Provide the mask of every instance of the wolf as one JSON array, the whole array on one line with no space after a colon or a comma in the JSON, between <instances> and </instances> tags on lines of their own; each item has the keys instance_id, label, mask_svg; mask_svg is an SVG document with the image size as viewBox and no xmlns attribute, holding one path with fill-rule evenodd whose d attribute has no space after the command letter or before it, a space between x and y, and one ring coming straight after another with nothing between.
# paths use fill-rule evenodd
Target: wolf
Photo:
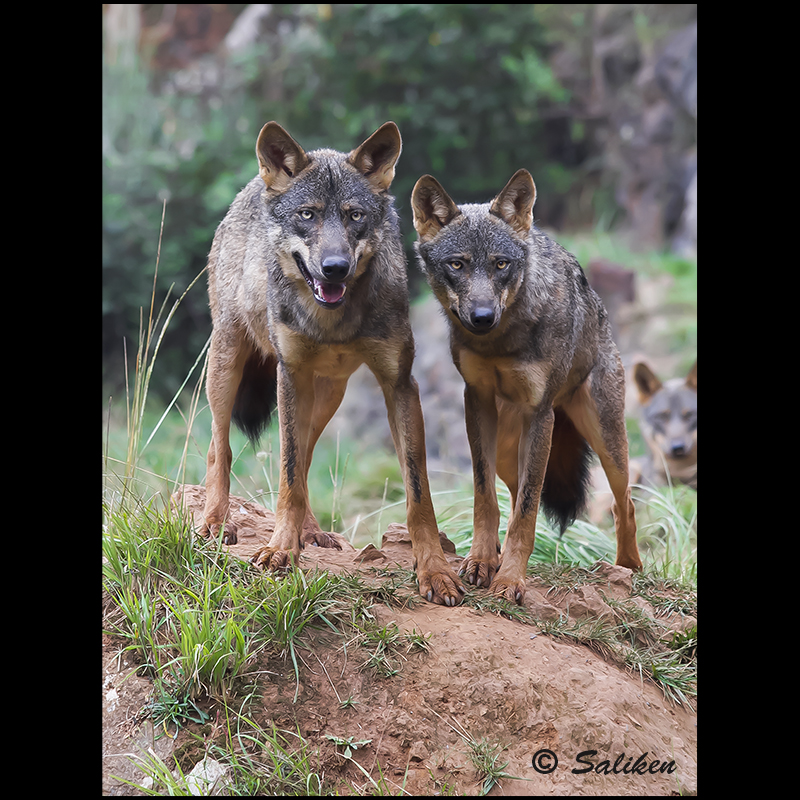
<instances>
[{"instance_id":1,"label":"wolf","mask_svg":"<svg viewBox=\"0 0 800 800\"><path fill-rule=\"evenodd\" d=\"M696 361L685 378L674 378L662 383L646 363L640 361L635 364L633 374L641 405L640 426L649 451L643 470L643 480L656 484L664 485L670 480L676 480L697 490L697 365Z\"/></svg>"},{"instance_id":2,"label":"wolf","mask_svg":"<svg viewBox=\"0 0 800 800\"><path fill-rule=\"evenodd\" d=\"M449 322L451 356L465 383L466 428L473 462L474 500L474 539L460 571L472 585L491 586L494 593L521 604L524 600L526 567L534 546L536 517L540 505L563 532L585 505L591 449L598 455L612 488L617 544L616 564L635 569L642 569L637 543L635 513L628 482L628 447L624 416L624 370L610 331L609 317L574 256L534 226L532 213L537 191L529 171L520 169L490 203L456 205L436 179L428 174L418 180L412 194L417 259ZM513 510L501 552L498 535L499 515L495 486L496 474L508 485Z\"/></svg>"},{"instance_id":3,"label":"wolf","mask_svg":"<svg viewBox=\"0 0 800 800\"><path fill-rule=\"evenodd\" d=\"M447 562L441 545L428 482L423 421L417 385L411 373L415 346L409 321L406 263L394 201L389 191L402 145L397 125L389 121L348 154L325 148L306 152L276 121L262 127L256 145L259 173L238 194L215 234L208 260L208 288L213 327L208 367L207 394L212 414L212 438L208 453L203 533L236 543L237 532L229 517L231 453L229 434L232 420L255 442L277 405L280 441L280 473L274 535L251 559L256 565L275 572L297 565L303 545L336 546L335 539L322 531L309 505L307 477L316 441L342 401L349 376L364 362L376 377L384 395L392 437L401 465L406 493L407 518L420 594L436 604L457 605L465 589Z\"/></svg>"}]
</instances>

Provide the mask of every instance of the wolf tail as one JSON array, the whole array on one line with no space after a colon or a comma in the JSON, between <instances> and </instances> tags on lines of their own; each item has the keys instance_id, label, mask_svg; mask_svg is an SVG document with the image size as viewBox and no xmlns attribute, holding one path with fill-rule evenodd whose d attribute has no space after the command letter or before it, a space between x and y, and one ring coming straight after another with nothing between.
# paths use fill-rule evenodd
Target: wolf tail
<instances>
[{"instance_id":1,"label":"wolf tail","mask_svg":"<svg viewBox=\"0 0 800 800\"><path fill-rule=\"evenodd\" d=\"M255 447L263 431L267 426L277 403L277 361L274 356L264 357L257 353L250 356L245 365L232 412L232 419L237 426L248 438Z\"/></svg>"},{"instance_id":2,"label":"wolf tail","mask_svg":"<svg viewBox=\"0 0 800 800\"><path fill-rule=\"evenodd\" d=\"M555 409L555 417L550 454L543 485L541 497L541 503L548 520L559 529L560 536L566 529L586 507L587 503L592 452L583 436L579 433L570 419L561 409Z\"/></svg>"}]
</instances>

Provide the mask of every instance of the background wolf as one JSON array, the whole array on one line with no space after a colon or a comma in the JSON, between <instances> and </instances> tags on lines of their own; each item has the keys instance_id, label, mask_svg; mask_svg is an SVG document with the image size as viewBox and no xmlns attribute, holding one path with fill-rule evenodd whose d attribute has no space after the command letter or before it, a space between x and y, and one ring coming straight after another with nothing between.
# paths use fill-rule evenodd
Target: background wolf
<instances>
[{"instance_id":1,"label":"background wolf","mask_svg":"<svg viewBox=\"0 0 800 800\"><path fill-rule=\"evenodd\" d=\"M412 203L419 261L450 322L452 359L465 381L466 427L472 455L475 493L473 546L462 565L462 574L478 585L493 585L494 592L521 603L525 592L525 570L534 545L536 515L540 504L564 531L586 502L589 444L598 455L611 484L617 539L617 564L640 569L634 510L628 485L628 450L624 416L624 371L611 335L607 314L573 256L534 227L532 213L536 192L530 173L520 169L491 204L457 206L433 177L424 175L413 188ZM495 489L495 473L509 486L513 510L501 556L498 536L499 514Z\"/></svg>"},{"instance_id":2,"label":"background wolf","mask_svg":"<svg viewBox=\"0 0 800 800\"><path fill-rule=\"evenodd\" d=\"M388 192L402 145L397 127L389 121L350 154L323 149L306 153L279 124L270 121L261 129L256 148L260 173L239 193L218 229L209 256L209 293L213 325L207 385L212 415L212 438L207 461L205 532L216 535L224 524L224 542L234 543L237 536L228 516L231 458L229 435L231 418L252 438L256 439L277 399L281 455L275 531L268 545L255 553L254 563L277 571L297 562L303 541L336 547L334 539L321 531L309 505L307 479L315 442L341 402L349 376L364 362L376 376L384 394L392 435L404 475L408 519L421 595L436 602L455 606L464 590L442 552L428 484L422 414L417 386L411 375L414 347L409 320L405 261L393 199Z\"/></svg>"},{"instance_id":3,"label":"background wolf","mask_svg":"<svg viewBox=\"0 0 800 800\"><path fill-rule=\"evenodd\" d=\"M658 485L665 485L671 481L679 481L697 490L697 365L696 361L685 378L672 378L662 383L646 363L641 361L634 364L633 375L641 406L640 417L640 428L648 447L648 455L644 463L642 480Z\"/></svg>"}]
</instances>

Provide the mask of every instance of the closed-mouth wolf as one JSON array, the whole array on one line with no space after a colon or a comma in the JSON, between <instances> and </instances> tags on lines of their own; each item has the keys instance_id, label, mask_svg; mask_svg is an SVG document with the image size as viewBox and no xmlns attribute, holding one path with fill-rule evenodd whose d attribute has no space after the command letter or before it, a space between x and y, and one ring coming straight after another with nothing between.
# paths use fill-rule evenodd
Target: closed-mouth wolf
<instances>
[{"instance_id":1,"label":"closed-mouth wolf","mask_svg":"<svg viewBox=\"0 0 800 800\"><path fill-rule=\"evenodd\" d=\"M534 546L536 518L539 504L563 532L585 505L591 445L611 482L617 541L616 564L641 570L636 535L635 515L628 482L628 448L624 417L624 372L603 304L589 285L577 260L533 225L532 211L537 191L529 172L520 169L491 203L456 205L435 178L423 175L413 189L412 202L418 259L449 321L451 354L465 382L466 427L473 461L474 485L474 539L460 570L470 583L491 587L496 594L519 603L524 599L526 567ZM509 486L513 510L501 552L498 540L499 514L495 486L495 474Z\"/></svg>"},{"instance_id":2,"label":"closed-mouth wolf","mask_svg":"<svg viewBox=\"0 0 800 800\"><path fill-rule=\"evenodd\" d=\"M648 448L648 457L643 469L643 480L658 485L666 485L670 480L681 482L697 490L697 362L693 365L686 378L674 378L662 383L645 362L636 362L633 373L641 404L640 427Z\"/></svg>"},{"instance_id":3,"label":"closed-mouth wolf","mask_svg":"<svg viewBox=\"0 0 800 800\"><path fill-rule=\"evenodd\" d=\"M235 199L215 235L208 261L209 294L213 327L206 389L212 413L212 439L207 458L205 534L222 535L224 543L236 543L236 529L228 518L231 459L229 436L231 419L255 441L277 402L280 437L280 475L274 535L253 557L253 562L269 570L282 570L297 562L302 545L338 546L332 537L322 532L309 506L307 477L316 441L342 401L348 377L364 362L376 376L384 394L392 436L403 470L408 520L420 593L437 604L456 605L465 589L446 561L440 541L427 478L423 421L417 385L411 374L414 346L409 320L405 257L390 188L402 144L397 126L389 121L349 154L323 149L307 152L275 121L263 126L255 146L260 170Z\"/></svg>"}]
</instances>

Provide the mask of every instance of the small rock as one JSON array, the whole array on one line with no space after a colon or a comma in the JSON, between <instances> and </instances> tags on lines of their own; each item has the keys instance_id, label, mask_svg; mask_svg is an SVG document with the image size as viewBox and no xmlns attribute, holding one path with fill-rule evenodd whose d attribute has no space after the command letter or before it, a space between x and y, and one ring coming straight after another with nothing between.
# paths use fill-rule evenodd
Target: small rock
<instances>
[{"instance_id":1,"label":"small rock","mask_svg":"<svg viewBox=\"0 0 800 800\"><path fill-rule=\"evenodd\" d=\"M594 617L601 618L614 614L612 610L602 599L597 589L592 586L584 586L579 588L569 596L568 605L569 615L574 618Z\"/></svg>"},{"instance_id":2,"label":"small rock","mask_svg":"<svg viewBox=\"0 0 800 800\"><path fill-rule=\"evenodd\" d=\"M407 525L399 523L391 523L388 527L382 538L382 547L393 544L412 546L412 541ZM444 552L454 555L456 554L456 548L443 531L439 531L439 539Z\"/></svg>"},{"instance_id":3,"label":"small rock","mask_svg":"<svg viewBox=\"0 0 800 800\"><path fill-rule=\"evenodd\" d=\"M406 525L398 523L391 523L388 527L382 538L382 548L394 544L411 546L411 538Z\"/></svg>"},{"instance_id":4,"label":"small rock","mask_svg":"<svg viewBox=\"0 0 800 800\"><path fill-rule=\"evenodd\" d=\"M456 548L454 544L450 541L444 532L440 530L439 533L439 538L444 552L454 555L456 554Z\"/></svg>"},{"instance_id":5,"label":"small rock","mask_svg":"<svg viewBox=\"0 0 800 800\"><path fill-rule=\"evenodd\" d=\"M363 563L378 560L387 560L387 556L379 549L370 543L360 550L356 552L353 558L353 563Z\"/></svg>"},{"instance_id":6,"label":"small rock","mask_svg":"<svg viewBox=\"0 0 800 800\"><path fill-rule=\"evenodd\" d=\"M629 596L632 590L632 571L628 568L611 564L607 562L600 562L594 573L606 579L612 587L622 590Z\"/></svg>"},{"instance_id":7,"label":"small rock","mask_svg":"<svg viewBox=\"0 0 800 800\"><path fill-rule=\"evenodd\" d=\"M217 796L228 793L229 785L226 776L226 767L211 758L207 758L197 763L186 777L186 784L193 796Z\"/></svg>"}]
</instances>

